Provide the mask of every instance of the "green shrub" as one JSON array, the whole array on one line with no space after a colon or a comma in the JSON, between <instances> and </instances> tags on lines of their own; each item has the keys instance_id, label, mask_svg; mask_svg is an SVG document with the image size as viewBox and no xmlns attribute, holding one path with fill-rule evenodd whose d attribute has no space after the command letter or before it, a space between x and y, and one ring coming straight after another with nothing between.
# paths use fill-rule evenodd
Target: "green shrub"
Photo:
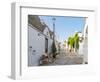
<instances>
[{"instance_id":1,"label":"green shrub","mask_svg":"<svg viewBox=\"0 0 100 82\"><path fill-rule=\"evenodd\" d=\"M51 49L52 53L54 58L56 58L56 50L57 52L56 46L54 41L53 41Z\"/></svg>"},{"instance_id":2,"label":"green shrub","mask_svg":"<svg viewBox=\"0 0 100 82\"><path fill-rule=\"evenodd\" d=\"M77 32L73 37L69 37L68 40L68 46L69 44L72 50L72 48L79 49L79 37Z\"/></svg>"}]
</instances>

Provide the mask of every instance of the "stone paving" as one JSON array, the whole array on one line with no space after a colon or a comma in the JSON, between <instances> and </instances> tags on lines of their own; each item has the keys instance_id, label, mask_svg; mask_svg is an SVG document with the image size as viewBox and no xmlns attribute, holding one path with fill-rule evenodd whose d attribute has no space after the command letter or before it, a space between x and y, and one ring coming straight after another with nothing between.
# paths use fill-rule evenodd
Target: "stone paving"
<instances>
[{"instance_id":1,"label":"stone paving","mask_svg":"<svg viewBox=\"0 0 100 82\"><path fill-rule=\"evenodd\" d=\"M83 56L78 54L72 54L71 52L71 54L67 52L67 50L66 49L62 49L60 52L60 55L59 53L53 63L48 64L51 65L72 65L79 64L83 64Z\"/></svg>"}]
</instances>

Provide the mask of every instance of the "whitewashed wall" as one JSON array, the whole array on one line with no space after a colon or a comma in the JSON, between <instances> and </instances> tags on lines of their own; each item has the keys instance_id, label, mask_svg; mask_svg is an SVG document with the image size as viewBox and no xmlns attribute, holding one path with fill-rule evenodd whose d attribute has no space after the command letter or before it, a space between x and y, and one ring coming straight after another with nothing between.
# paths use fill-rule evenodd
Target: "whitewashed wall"
<instances>
[{"instance_id":1,"label":"whitewashed wall","mask_svg":"<svg viewBox=\"0 0 100 82\"><path fill-rule=\"evenodd\" d=\"M84 43L83 47L84 57L84 62L88 62L88 33L85 32L88 30L88 18L86 18L86 21L84 29Z\"/></svg>"},{"instance_id":2,"label":"whitewashed wall","mask_svg":"<svg viewBox=\"0 0 100 82\"><path fill-rule=\"evenodd\" d=\"M84 63L87 62L88 62L88 33L86 33L86 31L88 28L88 18L86 18L86 19L85 23L86 21L83 31L83 35L84 41L83 39L82 43L79 43L80 47L79 48L79 55L83 55L84 57Z\"/></svg>"},{"instance_id":3,"label":"whitewashed wall","mask_svg":"<svg viewBox=\"0 0 100 82\"><path fill-rule=\"evenodd\" d=\"M79 52L78 50L79 55L84 55L83 48L83 42L81 43L79 43Z\"/></svg>"},{"instance_id":4,"label":"whitewashed wall","mask_svg":"<svg viewBox=\"0 0 100 82\"><path fill-rule=\"evenodd\" d=\"M47 35L45 36L48 39L48 53L51 53L51 46L52 46L53 39L50 38L49 30L48 27L45 28L43 34ZM47 36L47 37L46 36Z\"/></svg>"},{"instance_id":5,"label":"whitewashed wall","mask_svg":"<svg viewBox=\"0 0 100 82\"><path fill-rule=\"evenodd\" d=\"M50 37L48 26L47 28L46 26L43 32L43 34L44 34L49 37Z\"/></svg>"},{"instance_id":6,"label":"whitewashed wall","mask_svg":"<svg viewBox=\"0 0 100 82\"><path fill-rule=\"evenodd\" d=\"M53 40L49 38L48 39L48 53L51 53L51 48Z\"/></svg>"},{"instance_id":7,"label":"whitewashed wall","mask_svg":"<svg viewBox=\"0 0 100 82\"><path fill-rule=\"evenodd\" d=\"M87 62L88 62L88 40L86 39L85 38L83 47L84 57L84 63Z\"/></svg>"},{"instance_id":8,"label":"whitewashed wall","mask_svg":"<svg viewBox=\"0 0 100 82\"><path fill-rule=\"evenodd\" d=\"M44 37L41 33L38 37L38 34L39 32L31 27L29 25L29 32L28 30L29 36L28 35L29 38L28 39L29 43L28 41L29 46L28 44L29 48L29 55L28 53L29 57L29 60L28 58L29 62L29 66L36 65L38 65L39 61L39 57L40 58L43 53L44 55L45 49L45 41L44 43L45 39ZM32 49L30 49L30 46L32 46ZM35 49L36 52L34 52Z\"/></svg>"},{"instance_id":9,"label":"whitewashed wall","mask_svg":"<svg viewBox=\"0 0 100 82\"><path fill-rule=\"evenodd\" d=\"M39 64L39 60L42 55L45 54L45 38L49 39L48 40L48 53L52 52L51 51L52 41L53 41L50 37L49 32L47 28L44 30L44 34L40 33L42 32L36 31L38 30L34 27L31 27L29 24L28 29L29 27L28 36L29 38L28 39L29 43L28 41L28 49L29 47L28 52L28 65L30 66L34 66ZM48 36L47 34L48 31ZM34 51L35 49L35 53Z\"/></svg>"}]
</instances>

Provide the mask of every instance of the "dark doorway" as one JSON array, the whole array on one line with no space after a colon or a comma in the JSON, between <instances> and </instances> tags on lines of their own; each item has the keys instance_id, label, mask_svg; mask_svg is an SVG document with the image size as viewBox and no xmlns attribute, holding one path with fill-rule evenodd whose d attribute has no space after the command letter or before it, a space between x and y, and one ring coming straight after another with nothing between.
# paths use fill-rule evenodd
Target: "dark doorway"
<instances>
[{"instance_id":1,"label":"dark doorway","mask_svg":"<svg viewBox=\"0 0 100 82\"><path fill-rule=\"evenodd\" d=\"M45 51L47 54L48 50L48 40L49 39L45 38Z\"/></svg>"}]
</instances>

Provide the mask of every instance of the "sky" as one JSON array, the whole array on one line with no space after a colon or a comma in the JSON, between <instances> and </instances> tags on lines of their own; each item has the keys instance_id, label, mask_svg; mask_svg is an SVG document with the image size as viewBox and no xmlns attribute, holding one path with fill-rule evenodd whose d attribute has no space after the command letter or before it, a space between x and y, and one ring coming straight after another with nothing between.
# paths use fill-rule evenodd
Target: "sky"
<instances>
[{"instance_id":1,"label":"sky","mask_svg":"<svg viewBox=\"0 0 100 82\"><path fill-rule=\"evenodd\" d=\"M78 31L82 32L84 28L85 22L85 18L83 17L76 17L72 16L74 17L68 16L39 16L42 21L44 21L47 26L48 24L48 26L51 30L52 32L53 30L53 22L52 18L56 18L55 23L55 33L59 41L62 42L68 39L68 37L73 36L73 34L77 31Z\"/></svg>"}]
</instances>

